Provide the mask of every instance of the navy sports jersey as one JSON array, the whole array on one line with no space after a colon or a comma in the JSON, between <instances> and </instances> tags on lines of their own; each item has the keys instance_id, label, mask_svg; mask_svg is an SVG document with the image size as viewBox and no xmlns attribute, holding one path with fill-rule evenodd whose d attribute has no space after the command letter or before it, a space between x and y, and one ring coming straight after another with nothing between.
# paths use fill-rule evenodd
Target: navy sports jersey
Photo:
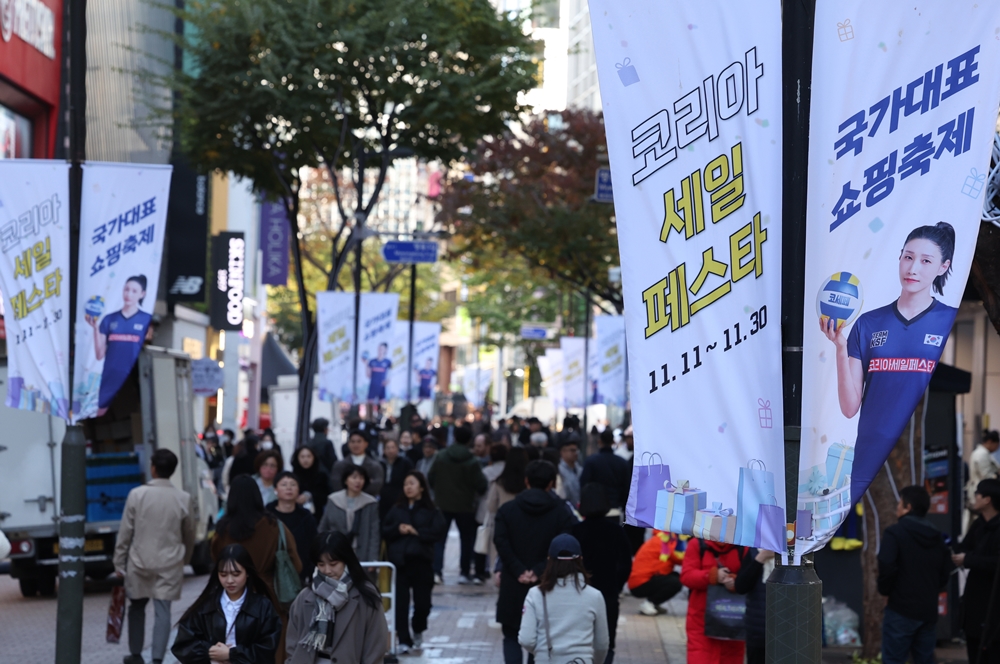
<instances>
[{"instance_id":1,"label":"navy sports jersey","mask_svg":"<svg viewBox=\"0 0 1000 664\"><path fill-rule=\"evenodd\" d=\"M861 360L864 373L864 384L851 481L852 502L858 502L879 471L926 389L956 317L957 310L935 300L928 308L908 322L900 313L895 302L861 315L849 334L847 347L849 356Z\"/></svg>"},{"instance_id":2,"label":"navy sports jersey","mask_svg":"<svg viewBox=\"0 0 1000 664\"><path fill-rule=\"evenodd\" d=\"M418 395L419 398L432 398L432 382L438 373L434 370L425 368L418 371L419 382Z\"/></svg>"},{"instance_id":3,"label":"navy sports jersey","mask_svg":"<svg viewBox=\"0 0 1000 664\"><path fill-rule=\"evenodd\" d=\"M372 401L379 400L385 400L386 396L385 383L388 375L388 371L392 364L391 360L387 358L381 360L376 358L369 361L368 366L371 372L371 376L368 394L368 400Z\"/></svg>"},{"instance_id":4,"label":"navy sports jersey","mask_svg":"<svg viewBox=\"0 0 1000 664\"><path fill-rule=\"evenodd\" d=\"M99 393L98 408L105 408L109 406L115 395L125 382L140 353L152 315L140 310L130 317L123 316L120 310L104 317L99 326L99 331L107 337L106 351Z\"/></svg>"}]
</instances>

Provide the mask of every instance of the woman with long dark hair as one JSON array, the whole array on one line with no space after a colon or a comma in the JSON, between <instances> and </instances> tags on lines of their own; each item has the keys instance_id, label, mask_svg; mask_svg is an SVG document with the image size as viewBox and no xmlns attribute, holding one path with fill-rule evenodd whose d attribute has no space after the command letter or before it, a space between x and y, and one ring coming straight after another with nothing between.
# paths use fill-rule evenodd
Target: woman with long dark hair
<instances>
[{"instance_id":1,"label":"woman with long dark hair","mask_svg":"<svg viewBox=\"0 0 1000 664\"><path fill-rule=\"evenodd\" d=\"M318 567L310 585L302 590L291 606L287 637L286 664L315 664L318 660L356 664L381 664L387 651L388 630L380 594L365 572L353 549L349 536L342 533L321 533L314 542L313 555Z\"/></svg>"},{"instance_id":2,"label":"woman with long dark hair","mask_svg":"<svg viewBox=\"0 0 1000 664\"><path fill-rule=\"evenodd\" d=\"M216 526L216 534L212 541L212 557L218 561L223 551L229 544L240 543L248 551L258 573L274 595L274 577L280 541L280 528L284 528L274 515L266 511L256 482L250 476L238 476L232 483L227 500L226 513ZM285 539L286 549L297 572L301 573L302 567L294 538L286 528ZM283 624L287 624L287 613L278 608ZM283 653L283 641L279 647L278 654ZM282 664L284 659L279 659L277 664Z\"/></svg>"},{"instance_id":3,"label":"woman with long dark hair","mask_svg":"<svg viewBox=\"0 0 1000 664\"><path fill-rule=\"evenodd\" d=\"M536 664L561 664L565 662L577 662L581 664L603 664L609 648L609 636L604 598L601 592L589 585L589 575L584 566L580 544L572 535L562 534L554 537L549 547L547 564L538 585L529 590L523 606L523 613L518 638L519 644L534 655Z\"/></svg>"},{"instance_id":4,"label":"woman with long dark hair","mask_svg":"<svg viewBox=\"0 0 1000 664\"><path fill-rule=\"evenodd\" d=\"M406 653L412 648L422 648L423 633L427 628L427 618L432 608L431 599L434 582L433 561L435 543L444 539L447 530L443 515L435 506L431 498L427 480L421 472L412 470L403 477L402 494L397 503L387 514L382 526L382 535L388 544L387 557L397 568L395 609L396 617L396 627L401 652ZM408 623L411 589L413 597L412 639Z\"/></svg>"},{"instance_id":5,"label":"woman with long dark hair","mask_svg":"<svg viewBox=\"0 0 1000 664\"><path fill-rule=\"evenodd\" d=\"M171 651L182 664L204 664L208 662L235 662L250 664L269 664L276 659L281 632L281 621L275 608L271 590L258 573L253 560L246 548L238 544L231 544L222 549L204 590L183 615L178 624L178 633Z\"/></svg>"},{"instance_id":6,"label":"woman with long dark hair","mask_svg":"<svg viewBox=\"0 0 1000 664\"><path fill-rule=\"evenodd\" d=\"M317 522L321 519L331 490L329 471L309 446L303 446L296 451L291 463L293 472L299 478L302 491L299 502L308 509L311 504Z\"/></svg>"}]
</instances>

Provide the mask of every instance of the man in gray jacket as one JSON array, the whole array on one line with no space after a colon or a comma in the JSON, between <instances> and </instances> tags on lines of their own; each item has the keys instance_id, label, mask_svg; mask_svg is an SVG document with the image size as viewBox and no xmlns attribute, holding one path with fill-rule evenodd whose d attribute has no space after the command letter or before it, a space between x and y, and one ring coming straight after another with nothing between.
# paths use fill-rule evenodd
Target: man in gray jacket
<instances>
[{"instance_id":1,"label":"man in gray jacket","mask_svg":"<svg viewBox=\"0 0 1000 664\"><path fill-rule=\"evenodd\" d=\"M171 601L181 599L184 565L190 558L194 543L194 521L191 497L185 492L175 488L169 479L178 465L178 457L171 450L159 449L151 457L150 482L132 490L127 497L114 555L115 571L125 579L126 594L130 601L128 617L129 656L124 658L124 664L145 664L141 655L144 645L145 609L150 597L154 600L154 621L152 655L154 664L162 662L168 643L171 626Z\"/></svg>"}]
</instances>

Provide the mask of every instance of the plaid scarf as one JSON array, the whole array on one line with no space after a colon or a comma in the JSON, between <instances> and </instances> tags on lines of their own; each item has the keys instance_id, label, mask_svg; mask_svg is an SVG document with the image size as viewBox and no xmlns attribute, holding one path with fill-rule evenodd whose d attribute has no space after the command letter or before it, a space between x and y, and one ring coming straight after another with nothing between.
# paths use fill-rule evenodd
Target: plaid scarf
<instances>
[{"instance_id":1,"label":"plaid scarf","mask_svg":"<svg viewBox=\"0 0 1000 664\"><path fill-rule=\"evenodd\" d=\"M326 653L332 648L333 632L336 613L348 602L348 594L353 584L349 574L346 570L338 581L322 574L317 570L314 575L311 587L317 598L317 602L313 614L310 627L299 643L308 649Z\"/></svg>"}]
</instances>

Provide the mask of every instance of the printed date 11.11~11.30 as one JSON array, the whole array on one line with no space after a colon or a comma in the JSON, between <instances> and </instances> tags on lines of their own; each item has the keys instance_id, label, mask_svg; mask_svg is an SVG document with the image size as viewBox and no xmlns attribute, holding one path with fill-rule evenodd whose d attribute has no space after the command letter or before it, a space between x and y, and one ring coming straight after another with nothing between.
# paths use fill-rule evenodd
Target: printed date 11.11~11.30
<instances>
[{"instance_id":1,"label":"printed date 11.11~11.30","mask_svg":"<svg viewBox=\"0 0 1000 664\"><path fill-rule=\"evenodd\" d=\"M767 309L766 305L757 310L750 313L749 320L749 329L745 328L738 322L723 331L723 339L707 344L703 349L701 345L696 345L689 351L681 353L679 361L682 369L679 375L671 373L668 362L661 365L660 370L649 371L650 385L649 393L655 393L660 387L664 387L704 365L702 355L708 356L712 351L717 351L720 346L724 353L736 348L767 326Z\"/></svg>"}]
</instances>

